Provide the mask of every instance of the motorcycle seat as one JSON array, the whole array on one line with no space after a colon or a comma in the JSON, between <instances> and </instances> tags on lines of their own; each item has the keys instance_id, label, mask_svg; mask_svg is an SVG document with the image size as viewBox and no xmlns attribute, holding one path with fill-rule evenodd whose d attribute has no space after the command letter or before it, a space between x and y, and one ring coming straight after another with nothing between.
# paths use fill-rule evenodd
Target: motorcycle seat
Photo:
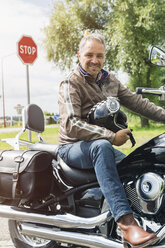
<instances>
[{"instance_id":1,"label":"motorcycle seat","mask_svg":"<svg viewBox=\"0 0 165 248\"><path fill-rule=\"evenodd\" d=\"M53 157L53 158L57 159L58 149L59 145L57 144L48 143L42 142L37 142L39 143L32 144L30 145L30 149L33 150L45 151L50 153Z\"/></svg>"},{"instance_id":2,"label":"motorcycle seat","mask_svg":"<svg viewBox=\"0 0 165 248\"><path fill-rule=\"evenodd\" d=\"M98 182L97 181L94 169L79 169L68 166L58 155L58 164L60 167L60 175L62 176L69 186L79 186L90 183L94 182Z\"/></svg>"},{"instance_id":3,"label":"motorcycle seat","mask_svg":"<svg viewBox=\"0 0 165 248\"><path fill-rule=\"evenodd\" d=\"M94 170L95 169L78 169L68 166L58 155L58 149L59 145L55 144L42 142L37 142L39 143L32 144L30 145L30 149L33 150L46 151L52 154L53 158L57 159L58 160L58 164L60 167L60 171L65 180L69 186L78 186L83 185L88 183L97 182L96 176Z\"/></svg>"}]
</instances>

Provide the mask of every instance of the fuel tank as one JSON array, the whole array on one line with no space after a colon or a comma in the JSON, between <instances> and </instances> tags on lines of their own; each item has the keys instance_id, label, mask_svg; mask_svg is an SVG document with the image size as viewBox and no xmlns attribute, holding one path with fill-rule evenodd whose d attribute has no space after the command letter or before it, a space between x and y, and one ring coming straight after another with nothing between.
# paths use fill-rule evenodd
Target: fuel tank
<instances>
[{"instance_id":1,"label":"fuel tank","mask_svg":"<svg viewBox=\"0 0 165 248\"><path fill-rule=\"evenodd\" d=\"M121 177L130 176L134 176L141 172L151 171L156 169L157 170L158 169L160 173L165 173L165 133L155 137L142 145L136 149L125 158L117 165L119 174Z\"/></svg>"}]
</instances>

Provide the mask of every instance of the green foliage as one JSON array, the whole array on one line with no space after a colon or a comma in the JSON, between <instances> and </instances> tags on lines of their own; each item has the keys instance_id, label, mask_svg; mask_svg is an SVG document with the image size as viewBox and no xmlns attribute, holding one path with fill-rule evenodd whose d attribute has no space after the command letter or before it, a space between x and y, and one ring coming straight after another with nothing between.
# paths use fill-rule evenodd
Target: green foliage
<instances>
[{"instance_id":1,"label":"green foliage","mask_svg":"<svg viewBox=\"0 0 165 248\"><path fill-rule=\"evenodd\" d=\"M162 0L158 1L150 0L116 0L115 4L109 25L107 25L107 34L110 38L111 49L115 52L117 49L117 58L115 58L115 62L117 62L123 67L126 72L133 74L142 72L147 64L148 66L148 45L153 44L157 44L161 42L164 36L165 14L164 15L165 6Z\"/></svg>"},{"instance_id":2,"label":"green foliage","mask_svg":"<svg viewBox=\"0 0 165 248\"><path fill-rule=\"evenodd\" d=\"M51 112L44 111L44 116L54 116L54 113L49 113Z\"/></svg>"},{"instance_id":3,"label":"green foliage","mask_svg":"<svg viewBox=\"0 0 165 248\"><path fill-rule=\"evenodd\" d=\"M161 43L164 36L165 16L165 9L164 0L118 0L114 1L106 0L102 1L98 0L81 0L77 1L73 0L55 0L50 22L45 31L46 36L45 43L49 60L53 60L60 68L70 67L72 64L78 49L79 42L82 37L85 30L87 29L91 32L96 30L101 32L105 35L107 43L107 65L111 68L118 68L122 66L124 70L132 74L132 73L141 71L148 62L148 45Z\"/></svg>"},{"instance_id":4,"label":"green foliage","mask_svg":"<svg viewBox=\"0 0 165 248\"><path fill-rule=\"evenodd\" d=\"M56 1L54 7L51 18L50 17L50 22L49 26L45 29L46 35L45 45L46 45L48 60L53 60L57 65L63 69L66 67L70 67L72 64L72 60L77 52L78 43L80 38L82 34L79 34L82 27L77 17L74 13L74 8L73 10L72 6L67 3L64 4L64 1Z\"/></svg>"},{"instance_id":5,"label":"green foliage","mask_svg":"<svg viewBox=\"0 0 165 248\"><path fill-rule=\"evenodd\" d=\"M78 60L76 55L78 50L78 45L86 29L90 32L101 32L105 37L107 46L106 51L107 54L105 67L109 70L115 70L122 68L124 72L128 73L130 77L130 81L129 85L134 91L136 87L156 87L160 86L158 80L160 72L148 63L148 49L149 45L162 45L165 39L165 7L164 0L102 0L104 1L96 0L55 0L53 9L49 24L45 30L45 45L47 52L48 59L53 62L62 69L69 68Z\"/></svg>"}]
</instances>

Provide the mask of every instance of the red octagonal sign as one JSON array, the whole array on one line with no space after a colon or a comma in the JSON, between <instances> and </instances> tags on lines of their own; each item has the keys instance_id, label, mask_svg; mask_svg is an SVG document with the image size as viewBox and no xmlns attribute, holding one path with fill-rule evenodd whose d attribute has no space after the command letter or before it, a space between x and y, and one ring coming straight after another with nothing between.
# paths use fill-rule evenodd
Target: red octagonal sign
<instances>
[{"instance_id":1,"label":"red octagonal sign","mask_svg":"<svg viewBox=\"0 0 165 248\"><path fill-rule=\"evenodd\" d=\"M33 41L32 37L28 36L24 36L19 40L18 45L18 55L24 64L33 64L35 60L37 57L37 46L35 42Z\"/></svg>"}]
</instances>

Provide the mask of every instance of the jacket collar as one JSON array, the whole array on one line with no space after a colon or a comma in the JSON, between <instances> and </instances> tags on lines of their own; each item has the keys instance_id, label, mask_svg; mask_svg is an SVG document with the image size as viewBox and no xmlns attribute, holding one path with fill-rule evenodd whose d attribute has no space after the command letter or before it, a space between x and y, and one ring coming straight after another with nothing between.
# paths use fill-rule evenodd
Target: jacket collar
<instances>
[{"instance_id":1,"label":"jacket collar","mask_svg":"<svg viewBox=\"0 0 165 248\"><path fill-rule=\"evenodd\" d=\"M94 81L100 86L104 80L108 77L109 73L103 69L99 70L101 71L99 72L96 80L87 72L82 68L80 64L78 64L78 69L81 75L82 75L86 78L88 78L88 80L93 81Z\"/></svg>"}]
</instances>

